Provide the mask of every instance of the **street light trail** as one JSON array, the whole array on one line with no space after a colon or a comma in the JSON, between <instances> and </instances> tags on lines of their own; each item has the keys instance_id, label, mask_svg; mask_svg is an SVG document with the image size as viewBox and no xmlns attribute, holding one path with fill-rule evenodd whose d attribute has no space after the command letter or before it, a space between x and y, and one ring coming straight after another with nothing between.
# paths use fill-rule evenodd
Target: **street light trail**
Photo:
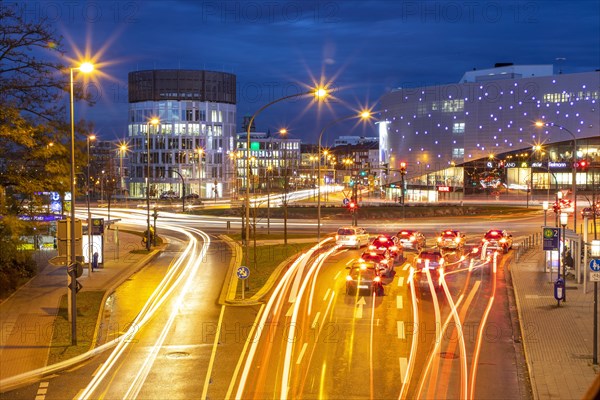
<instances>
[{"instance_id":1,"label":"street light trail","mask_svg":"<svg viewBox=\"0 0 600 400\"><path fill-rule=\"evenodd\" d=\"M477 367L483 339L483 335L486 324L496 296L497 276L497 259L498 253L494 251L493 261L492 293L480 322L475 347L472 358L471 368L470 385L469 398L474 398L475 392L475 386L477 374Z\"/></svg>"},{"instance_id":2,"label":"street light trail","mask_svg":"<svg viewBox=\"0 0 600 400\"><path fill-rule=\"evenodd\" d=\"M418 342L417 338L419 333L418 332L419 321L417 300L414 279L415 269L411 266L409 271L409 275L407 280L411 289L411 294L413 317L413 330L411 348L408 364L404 377L402 377L402 384L399 396L400 400L406 398L411 378L416 360L417 354Z\"/></svg>"},{"instance_id":3,"label":"street light trail","mask_svg":"<svg viewBox=\"0 0 600 400\"><path fill-rule=\"evenodd\" d=\"M429 269L427 266L429 260L426 260L426 264L424 269L426 273L428 283L431 294L434 307L435 323L435 329L436 333L435 340L436 343L441 343L441 313L437 293ZM428 392L433 394L432 388L435 382L437 384L437 378L439 369L439 358L432 354L433 357L438 359L438 361L433 364L432 372L431 372L429 380L429 387Z\"/></svg>"}]
</instances>

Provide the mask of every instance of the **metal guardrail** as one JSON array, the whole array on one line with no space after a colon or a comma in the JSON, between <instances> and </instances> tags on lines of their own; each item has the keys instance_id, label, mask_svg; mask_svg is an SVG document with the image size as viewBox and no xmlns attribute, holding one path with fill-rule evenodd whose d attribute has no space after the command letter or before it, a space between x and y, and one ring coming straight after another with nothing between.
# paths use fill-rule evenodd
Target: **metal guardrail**
<instances>
[{"instance_id":1,"label":"metal guardrail","mask_svg":"<svg viewBox=\"0 0 600 400\"><path fill-rule=\"evenodd\" d=\"M541 241L541 233L538 232L530 235L524 238L517 243L516 250L516 255L515 257L517 262L529 251L540 245Z\"/></svg>"}]
</instances>

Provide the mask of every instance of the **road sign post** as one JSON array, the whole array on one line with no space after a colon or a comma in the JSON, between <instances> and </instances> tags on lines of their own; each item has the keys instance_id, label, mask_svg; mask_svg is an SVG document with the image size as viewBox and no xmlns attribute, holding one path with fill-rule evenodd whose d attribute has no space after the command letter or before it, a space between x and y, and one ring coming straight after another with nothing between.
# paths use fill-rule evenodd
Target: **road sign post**
<instances>
[{"instance_id":1,"label":"road sign post","mask_svg":"<svg viewBox=\"0 0 600 400\"><path fill-rule=\"evenodd\" d=\"M245 298L245 281L249 276L250 272L248 268L245 266L239 266L236 272L237 277L242 280L242 300L246 299Z\"/></svg>"}]
</instances>

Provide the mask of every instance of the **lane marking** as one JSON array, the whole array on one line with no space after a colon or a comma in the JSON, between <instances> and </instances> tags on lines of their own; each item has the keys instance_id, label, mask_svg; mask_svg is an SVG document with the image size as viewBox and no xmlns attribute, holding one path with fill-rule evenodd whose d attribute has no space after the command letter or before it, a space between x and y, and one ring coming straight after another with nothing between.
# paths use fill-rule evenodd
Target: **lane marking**
<instances>
[{"instance_id":1,"label":"lane marking","mask_svg":"<svg viewBox=\"0 0 600 400\"><path fill-rule=\"evenodd\" d=\"M40 383L39 387L42 388L47 388L49 386L49 382L40 382Z\"/></svg>"},{"instance_id":2,"label":"lane marking","mask_svg":"<svg viewBox=\"0 0 600 400\"><path fill-rule=\"evenodd\" d=\"M408 270L408 269L410 266L409 262L408 264L407 262L402 269L405 271Z\"/></svg>"},{"instance_id":3,"label":"lane marking","mask_svg":"<svg viewBox=\"0 0 600 400\"><path fill-rule=\"evenodd\" d=\"M36 395L35 400L43 400L45 399L45 395Z\"/></svg>"},{"instance_id":4,"label":"lane marking","mask_svg":"<svg viewBox=\"0 0 600 400\"><path fill-rule=\"evenodd\" d=\"M400 295L399 294L396 298L397 308L399 309L403 309L403 297Z\"/></svg>"},{"instance_id":5,"label":"lane marking","mask_svg":"<svg viewBox=\"0 0 600 400\"><path fill-rule=\"evenodd\" d=\"M317 326L320 315L320 312L317 312L314 319L312 324L311 327L313 329Z\"/></svg>"},{"instance_id":6,"label":"lane marking","mask_svg":"<svg viewBox=\"0 0 600 400\"><path fill-rule=\"evenodd\" d=\"M100 364L97 368L93 373L92 376L96 376L99 371L102 368L103 364L104 363L100 363Z\"/></svg>"},{"instance_id":7,"label":"lane marking","mask_svg":"<svg viewBox=\"0 0 600 400\"><path fill-rule=\"evenodd\" d=\"M301 351L296 362L296 365L298 365L300 364L306 350L308 344L309 343L305 342L302 347Z\"/></svg>"},{"instance_id":8,"label":"lane marking","mask_svg":"<svg viewBox=\"0 0 600 400\"><path fill-rule=\"evenodd\" d=\"M294 305L292 305L286 313L285 316L287 317L291 317L293 312Z\"/></svg>"},{"instance_id":9,"label":"lane marking","mask_svg":"<svg viewBox=\"0 0 600 400\"><path fill-rule=\"evenodd\" d=\"M323 299L323 301L326 301L328 297L331 290L332 289L328 288L325 295Z\"/></svg>"},{"instance_id":10,"label":"lane marking","mask_svg":"<svg viewBox=\"0 0 600 400\"><path fill-rule=\"evenodd\" d=\"M37 395L46 395L48 389L46 388L39 388L37 392Z\"/></svg>"},{"instance_id":11,"label":"lane marking","mask_svg":"<svg viewBox=\"0 0 600 400\"><path fill-rule=\"evenodd\" d=\"M405 339L405 329L404 322L402 321L397 321L397 325L398 337L400 339Z\"/></svg>"},{"instance_id":12,"label":"lane marking","mask_svg":"<svg viewBox=\"0 0 600 400\"><path fill-rule=\"evenodd\" d=\"M399 358L400 374L401 382L404 383L404 379L406 375L406 373L408 366L408 362L406 357L401 357Z\"/></svg>"},{"instance_id":13,"label":"lane marking","mask_svg":"<svg viewBox=\"0 0 600 400\"><path fill-rule=\"evenodd\" d=\"M353 263L354 263L355 259L352 259L346 263L347 266Z\"/></svg>"},{"instance_id":14,"label":"lane marking","mask_svg":"<svg viewBox=\"0 0 600 400\"><path fill-rule=\"evenodd\" d=\"M397 286L399 286L399 287L404 285L404 277L399 277L398 281Z\"/></svg>"},{"instance_id":15,"label":"lane marking","mask_svg":"<svg viewBox=\"0 0 600 400\"><path fill-rule=\"evenodd\" d=\"M337 280L337 279L342 271L340 271L342 270L338 271L335 275L333 279L336 280Z\"/></svg>"}]
</instances>

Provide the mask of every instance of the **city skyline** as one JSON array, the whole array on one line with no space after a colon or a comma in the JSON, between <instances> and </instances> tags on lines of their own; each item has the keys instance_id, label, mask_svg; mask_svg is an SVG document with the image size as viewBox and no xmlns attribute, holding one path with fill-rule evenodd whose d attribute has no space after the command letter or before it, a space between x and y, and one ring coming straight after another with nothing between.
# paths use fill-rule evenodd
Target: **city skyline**
<instances>
[{"instance_id":1,"label":"city skyline","mask_svg":"<svg viewBox=\"0 0 600 400\"><path fill-rule=\"evenodd\" d=\"M228 72L237 75L237 115L239 132L243 116L253 114L258 108L280 97L303 90L305 85L324 82L332 84L335 98L325 106L311 107L308 100L298 99L280 104L261 114L256 123L257 130L264 131L286 127L292 136L307 142L315 142L321 127L334 119L353 113L352 109L367 107L378 110L377 101L391 89L457 83L466 70L491 68L497 62L512 62L516 64L553 64L564 73L591 71L599 68L600 46L598 36L600 7L596 2L582 1L565 4L558 2L429 2L405 1L397 4L383 1L361 2L293 2L127 2L117 1L104 3L23 3L30 18L46 16L64 38L68 57L77 59L77 53L96 55L102 74L89 90L96 101L94 107L78 107L78 117L94 122L98 136L105 140L127 137L127 76L129 72L150 69L203 69ZM334 126L323 140L331 144L336 136L349 135L376 136L376 125L351 123Z\"/></svg>"}]
</instances>

